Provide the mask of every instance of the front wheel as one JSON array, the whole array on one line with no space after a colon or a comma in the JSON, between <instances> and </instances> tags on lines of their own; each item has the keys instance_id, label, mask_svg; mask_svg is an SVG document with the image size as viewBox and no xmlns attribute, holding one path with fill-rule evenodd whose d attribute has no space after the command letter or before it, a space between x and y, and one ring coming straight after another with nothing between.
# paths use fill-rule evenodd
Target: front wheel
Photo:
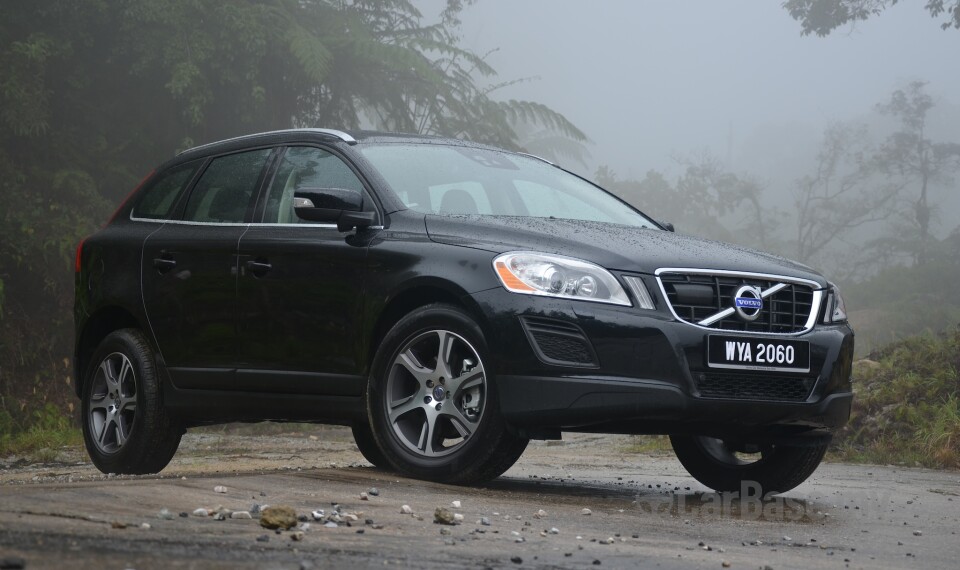
<instances>
[{"instance_id":1,"label":"front wheel","mask_svg":"<svg viewBox=\"0 0 960 570\"><path fill-rule=\"evenodd\" d=\"M670 440L678 459L692 476L706 486L721 492L740 491L746 486L757 485L759 496L786 492L801 484L817 469L829 446L829 439L812 441L804 446L770 444L759 446L739 446L724 440L705 436L671 435Z\"/></svg>"},{"instance_id":2,"label":"front wheel","mask_svg":"<svg viewBox=\"0 0 960 570\"><path fill-rule=\"evenodd\" d=\"M163 406L160 383L151 347L142 333L135 329L122 329L111 333L102 340L93 354L83 382L82 395L83 434L86 447L93 463L102 473L141 474L158 472L166 466L177 450L183 431Z\"/></svg>"},{"instance_id":3,"label":"front wheel","mask_svg":"<svg viewBox=\"0 0 960 570\"><path fill-rule=\"evenodd\" d=\"M491 368L491 362L481 330L468 314L454 306L435 304L418 309L401 319L386 335L376 355L368 388L368 412L375 435L385 456L399 470L414 477L449 483L467 484L495 478L511 467L524 451L529 440L510 434L501 415Z\"/></svg>"}]
</instances>

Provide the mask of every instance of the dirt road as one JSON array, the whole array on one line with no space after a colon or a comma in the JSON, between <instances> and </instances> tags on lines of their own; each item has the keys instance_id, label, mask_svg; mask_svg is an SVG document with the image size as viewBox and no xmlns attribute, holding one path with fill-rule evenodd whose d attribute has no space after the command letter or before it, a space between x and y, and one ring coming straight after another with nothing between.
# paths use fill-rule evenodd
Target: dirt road
<instances>
[{"instance_id":1,"label":"dirt road","mask_svg":"<svg viewBox=\"0 0 960 570\"><path fill-rule=\"evenodd\" d=\"M0 459L0 566L23 559L27 568L159 569L393 567L416 568L835 568L957 568L960 550L960 473L873 466L826 464L809 481L783 498L762 502L754 497L736 501L709 492L689 477L671 456L627 453L628 437L568 435L563 442L533 443L519 463L503 477L483 487L465 488L420 482L371 468L357 452L346 429L319 428L309 432L259 437L190 432L173 463L156 477L104 477L93 469L79 450L63 452L55 464L25 465L14 458ZM256 520L194 516L194 509L249 511L257 505L289 505L309 520L309 528L276 533L262 528ZM448 526L433 523L438 506L463 515L463 524ZM310 512L323 509L323 519L315 521ZM330 517L341 522L324 526ZM414 513L400 513L407 504Z\"/></svg>"}]
</instances>

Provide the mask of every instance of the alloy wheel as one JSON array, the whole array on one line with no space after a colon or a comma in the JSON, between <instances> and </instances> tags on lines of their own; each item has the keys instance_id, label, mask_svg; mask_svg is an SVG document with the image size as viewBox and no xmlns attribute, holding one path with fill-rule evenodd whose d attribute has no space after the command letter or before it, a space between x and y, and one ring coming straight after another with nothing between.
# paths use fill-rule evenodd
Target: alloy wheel
<instances>
[{"instance_id":1,"label":"alloy wheel","mask_svg":"<svg viewBox=\"0 0 960 570\"><path fill-rule=\"evenodd\" d=\"M100 451L108 454L117 452L122 448L131 435L136 414L137 398L137 380L134 368L129 358L124 353L114 352L105 357L101 362L92 380L93 384L91 388L88 417L89 426L93 441Z\"/></svg>"},{"instance_id":2,"label":"alloy wheel","mask_svg":"<svg viewBox=\"0 0 960 570\"><path fill-rule=\"evenodd\" d=\"M463 446L477 430L483 417L487 388L484 367L475 348L461 336L448 330L431 330L416 335L405 343L398 352L388 372L385 401L387 418L395 436L407 449L422 457L433 458L448 455Z\"/></svg>"}]
</instances>

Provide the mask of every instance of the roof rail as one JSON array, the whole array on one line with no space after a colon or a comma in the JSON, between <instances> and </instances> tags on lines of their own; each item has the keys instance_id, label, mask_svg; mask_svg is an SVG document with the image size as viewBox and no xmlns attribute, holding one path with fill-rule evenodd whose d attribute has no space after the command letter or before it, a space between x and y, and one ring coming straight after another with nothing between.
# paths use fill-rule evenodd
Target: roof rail
<instances>
[{"instance_id":1,"label":"roof rail","mask_svg":"<svg viewBox=\"0 0 960 570\"><path fill-rule=\"evenodd\" d=\"M539 160L552 166L557 166L556 164L542 157L532 154L524 152L516 152L516 154Z\"/></svg>"},{"instance_id":2,"label":"roof rail","mask_svg":"<svg viewBox=\"0 0 960 570\"><path fill-rule=\"evenodd\" d=\"M268 135L290 133L313 133L331 136L349 144L356 144L357 140L347 133L339 130L322 128L299 128L297 129L287 129L251 134L207 143L189 148L178 153L178 156L187 152L196 150L224 143L238 141Z\"/></svg>"}]
</instances>

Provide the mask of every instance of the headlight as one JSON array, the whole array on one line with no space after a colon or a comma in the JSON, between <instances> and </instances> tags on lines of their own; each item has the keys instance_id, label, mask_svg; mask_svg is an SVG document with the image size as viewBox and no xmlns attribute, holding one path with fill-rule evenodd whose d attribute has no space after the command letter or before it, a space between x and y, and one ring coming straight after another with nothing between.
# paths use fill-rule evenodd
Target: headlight
<instances>
[{"instance_id":1,"label":"headlight","mask_svg":"<svg viewBox=\"0 0 960 570\"><path fill-rule=\"evenodd\" d=\"M845 303L837 286L831 284L831 288L827 298L827 310L824 319L824 323L835 323L844 322L848 319L845 307Z\"/></svg>"},{"instance_id":2,"label":"headlight","mask_svg":"<svg viewBox=\"0 0 960 570\"><path fill-rule=\"evenodd\" d=\"M506 289L515 293L555 297L630 306L631 304L625 292L614 276L600 266L581 260L550 254L531 252L510 252L496 257L493 262L495 272Z\"/></svg>"}]
</instances>

